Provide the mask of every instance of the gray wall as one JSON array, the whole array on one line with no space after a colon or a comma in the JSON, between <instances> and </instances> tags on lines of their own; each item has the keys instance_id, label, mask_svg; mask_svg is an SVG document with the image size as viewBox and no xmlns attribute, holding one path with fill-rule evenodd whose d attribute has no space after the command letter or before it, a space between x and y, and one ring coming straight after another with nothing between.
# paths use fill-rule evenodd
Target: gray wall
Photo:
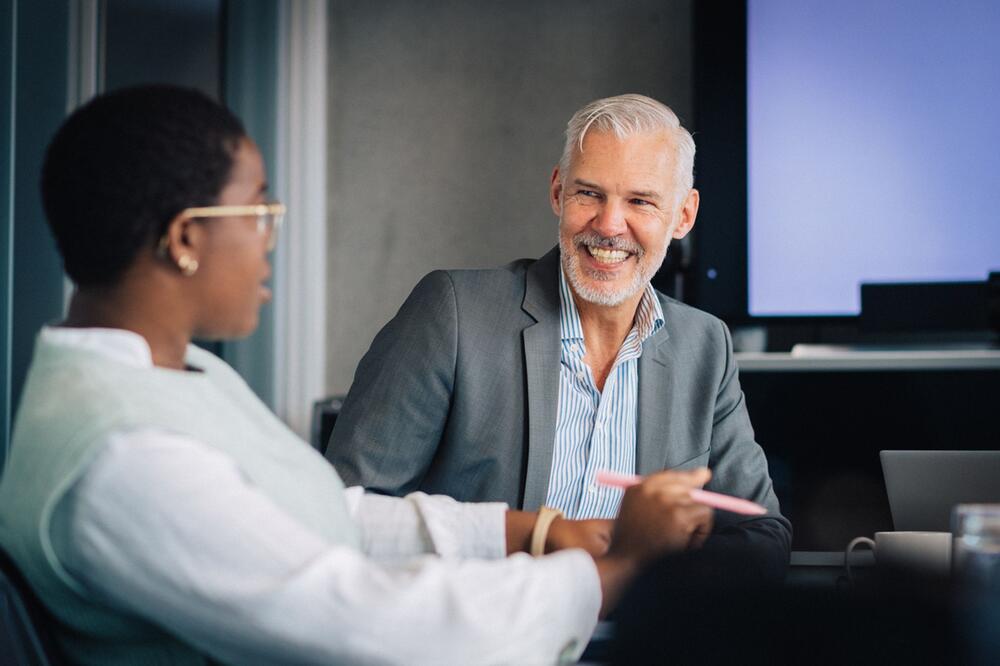
<instances>
[{"instance_id":1,"label":"gray wall","mask_svg":"<svg viewBox=\"0 0 1000 666\"><path fill-rule=\"evenodd\" d=\"M692 0L611 2L604 0L467 1L333 0L330 5L328 325L329 339L327 386L330 393L347 392L356 365L381 326L393 315L419 278L432 269L493 266L521 257L538 257L556 243L556 222L547 203L548 179L561 151L564 124L576 109L594 98L628 92L646 93L671 105L687 126L692 120Z\"/></svg>"},{"instance_id":2,"label":"gray wall","mask_svg":"<svg viewBox=\"0 0 1000 666\"><path fill-rule=\"evenodd\" d=\"M0 66L6 69L0 80L4 110L0 114L0 173L2 177L0 200L0 254L0 367L0 470L4 463L14 413L33 353L35 339L41 326L58 320L62 314L64 285L61 259L45 220L38 188L44 149L66 114L69 4L61 0L14 0L0 5Z\"/></svg>"}]
</instances>

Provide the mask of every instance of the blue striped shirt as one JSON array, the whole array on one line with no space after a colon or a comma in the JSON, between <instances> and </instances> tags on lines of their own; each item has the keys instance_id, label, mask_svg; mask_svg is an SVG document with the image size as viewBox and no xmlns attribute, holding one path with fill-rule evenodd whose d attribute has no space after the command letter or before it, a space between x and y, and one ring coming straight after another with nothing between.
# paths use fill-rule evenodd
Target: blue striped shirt
<instances>
[{"instance_id":1,"label":"blue striped shirt","mask_svg":"<svg viewBox=\"0 0 1000 666\"><path fill-rule=\"evenodd\" d=\"M546 505L562 510L568 518L612 518L617 515L623 494L621 489L598 486L594 480L597 471L608 470L623 474L635 474L636 425L638 385L638 360L642 353L642 342L664 325L663 313L653 288L648 284L639 304L633 326L619 351L602 391L598 390L589 367L584 361L585 351L583 333L578 311L564 275L560 270L560 317L561 341L559 392L555 439Z\"/></svg>"}]
</instances>

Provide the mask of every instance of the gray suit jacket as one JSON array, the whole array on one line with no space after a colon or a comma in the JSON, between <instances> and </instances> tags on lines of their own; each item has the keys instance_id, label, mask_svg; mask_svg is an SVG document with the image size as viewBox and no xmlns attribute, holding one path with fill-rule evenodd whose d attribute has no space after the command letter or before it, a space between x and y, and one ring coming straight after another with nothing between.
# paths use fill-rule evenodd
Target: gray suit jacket
<instances>
[{"instance_id":1,"label":"gray suit jacket","mask_svg":"<svg viewBox=\"0 0 1000 666\"><path fill-rule=\"evenodd\" d=\"M538 260L519 260L499 269L434 271L420 281L394 318L378 334L357 369L353 383L333 432L326 455L348 485L361 485L380 493L400 495L416 490L449 495L462 501L502 501L525 510L536 510L546 499L555 436L560 358L559 294L558 289L559 252L557 247ZM714 476L706 488L755 500L770 509L768 518L749 520L717 511L716 530L739 527L738 539L762 538L773 546L775 559L787 562L791 527L780 514L762 449L756 444L738 380L729 331L719 319L659 294L665 325L645 341L638 368L637 471L641 475L668 468L711 467Z\"/></svg>"}]
</instances>

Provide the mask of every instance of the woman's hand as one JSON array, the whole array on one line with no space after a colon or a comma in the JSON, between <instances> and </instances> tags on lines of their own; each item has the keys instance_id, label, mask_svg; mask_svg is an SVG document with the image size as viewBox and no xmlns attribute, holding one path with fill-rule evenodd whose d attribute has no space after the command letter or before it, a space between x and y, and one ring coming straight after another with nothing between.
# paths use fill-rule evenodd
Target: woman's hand
<instances>
[{"instance_id":1,"label":"woman's hand","mask_svg":"<svg viewBox=\"0 0 1000 666\"><path fill-rule=\"evenodd\" d=\"M545 549L546 553L569 548L580 548L587 551L593 557L603 556L608 550L611 540L614 521L601 519L579 520L572 520L557 518L552 524L547 535Z\"/></svg>"},{"instance_id":2,"label":"woman's hand","mask_svg":"<svg viewBox=\"0 0 1000 666\"><path fill-rule=\"evenodd\" d=\"M628 489L624 495L619 515L614 524L614 539L606 554L596 560L604 594L601 614L602 618L616 605L623 591L645 563L660 555L700 546L711 531L713 523L713 510L694 501L689 494L692 489L703 487L711 477L709 470L701 468L688 471L665 471L648 476L639 484Z\"/></svg>"},{"instance_id":3,"label":"woman's hand","mask_svg":"<svg viewBox=\"0 0 1000 666\"><path fill-rule=\"evenodd\" d=\"M629 488L625 493L614 530L614 541L610 549L612 555L623 554L646 561L665 553L700 547L711 531L713 523L713 510L693 500L690 495L691 489L703 487L712 476L707 468L684 471L664 471L645 477L641 484Z\"/></svg>"}]
</instances>

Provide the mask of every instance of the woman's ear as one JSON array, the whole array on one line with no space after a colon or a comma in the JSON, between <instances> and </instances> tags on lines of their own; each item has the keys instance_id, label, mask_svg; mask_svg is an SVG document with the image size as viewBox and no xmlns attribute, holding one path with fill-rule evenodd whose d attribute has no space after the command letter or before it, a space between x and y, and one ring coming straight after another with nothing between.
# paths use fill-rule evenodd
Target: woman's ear
<instances>
[{"instance_id":1,"label":"woman's ear","mask_svg":"<svg viewBox=\"0 0 1000 666\"><path fill-rule=\"evenodd\" d=\"M204 240L204 231L203 227L190 218L178 213L170 222L165 233L161 238L158 245L158 255L186 276L193 276L199 268L200 250Z\"/></svg>"}]
</instances>

